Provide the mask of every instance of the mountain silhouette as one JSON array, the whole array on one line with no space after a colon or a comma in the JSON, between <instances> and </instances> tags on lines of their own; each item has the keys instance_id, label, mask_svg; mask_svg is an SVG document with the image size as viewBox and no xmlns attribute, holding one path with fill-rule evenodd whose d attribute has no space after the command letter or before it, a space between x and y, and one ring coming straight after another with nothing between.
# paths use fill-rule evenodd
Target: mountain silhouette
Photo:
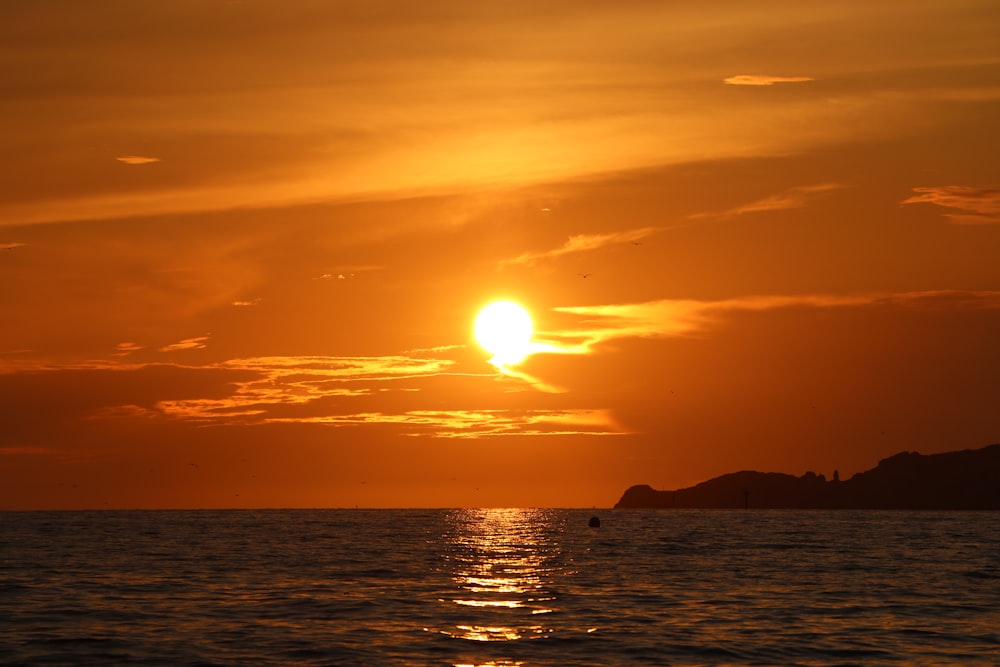
<instances>
[{"instance_id":1,"label":"mountain silhouette","mask_svg":"<svg viewBox=\"0 0 1000 667\"><path fill-rule=\"evenodd\" d=\"M924 455L914 452L902 452L880 461L876 467L842 481L835 472L833 480L826 480L824 476L809 472L799 477L787 474L744 471L723 475L691 487L670 491L656 490L647 485L635 485L625 491L615 508L745 508L778 509L831 509L1000 510L1000 443L979 449Z\"/></svg>"}]
</instances>

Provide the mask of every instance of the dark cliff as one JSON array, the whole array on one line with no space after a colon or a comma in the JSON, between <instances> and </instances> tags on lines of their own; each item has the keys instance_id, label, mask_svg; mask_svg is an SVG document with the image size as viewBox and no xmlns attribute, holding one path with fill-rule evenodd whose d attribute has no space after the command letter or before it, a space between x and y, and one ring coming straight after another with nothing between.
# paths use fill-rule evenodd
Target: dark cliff
<instances>
[{"instance_id":1,"label":"dark cliff","mask_svg":"<svg viewBox=\"0 0 1000 667\"><path fill-rule=\"evenodd\" d=\"M912 452L903 452L882 460L875 468L855 475L847 480L827 480L821 475L807 473L800 477L786 474L745 471L727 474L687 488L671 491L658 491L647 485L632 486L624 494L614 508L734 508L811 509L1000 509L1000 443L980 449L925 455Z\"/></svg>"}]
</instances>

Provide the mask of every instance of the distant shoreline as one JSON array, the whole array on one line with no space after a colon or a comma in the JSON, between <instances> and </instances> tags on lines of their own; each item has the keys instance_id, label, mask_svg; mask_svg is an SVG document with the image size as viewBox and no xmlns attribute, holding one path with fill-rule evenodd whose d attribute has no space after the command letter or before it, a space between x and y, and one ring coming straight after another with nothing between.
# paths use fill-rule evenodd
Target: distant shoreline
<instances>
[{"instance_id":1,"label":"distant shoreline","mask_svg":"<svg viewBox=\"0 0 1000 667\"><path fill-rule=\"evenodd\" d=\"M720 476L691 487L675 490L656 490L648 485L635 485L626 490L613 509L843 509L902 510L1000 510L1000 443L982 448L926 455L913 452L902 452L883 460L874 468L842 481L835 472L832 480L811 472L798 477L789 474L742 471Z\"/></svg>"}]
</instances>

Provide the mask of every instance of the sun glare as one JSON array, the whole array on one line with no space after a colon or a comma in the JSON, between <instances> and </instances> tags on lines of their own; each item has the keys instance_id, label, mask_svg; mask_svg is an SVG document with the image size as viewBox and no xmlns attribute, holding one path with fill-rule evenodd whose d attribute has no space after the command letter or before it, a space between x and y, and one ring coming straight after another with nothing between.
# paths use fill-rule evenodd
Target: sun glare
<instances>
[{"instance_id":1,"label":"sun glare","mask_svg":"<svg viewBox=\"0 0 1000 667\"><path fill-rule=\"evenodd\" d=\"M499 364L517 364L527 356L533 329L531 317L525 309L516 303L505 301L498 301L488 305L481 310L476 320L474 330L476 339L483 348L494 355L492 362Z\"/></svg>"}]
</instances>

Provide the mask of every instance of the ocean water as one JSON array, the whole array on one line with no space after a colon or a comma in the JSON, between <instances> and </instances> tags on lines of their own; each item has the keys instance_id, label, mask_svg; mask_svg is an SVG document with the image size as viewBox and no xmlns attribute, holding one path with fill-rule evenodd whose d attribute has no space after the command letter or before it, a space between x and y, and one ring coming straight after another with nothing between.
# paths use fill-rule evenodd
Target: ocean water
<instances>
[{"instance_id":1,"label":"ocean water","mask_svg":"<svg viewBox=\"0 0 1000 667\"><path fill-rule=\"evenodd\" d=\"M552 665L1000 665L1000 512L643 511L514 509L506 510L367 510L0 512L0 665ZM593 513L603 521L599 528L587 527Z\"/></svg>"}]
</instances>

